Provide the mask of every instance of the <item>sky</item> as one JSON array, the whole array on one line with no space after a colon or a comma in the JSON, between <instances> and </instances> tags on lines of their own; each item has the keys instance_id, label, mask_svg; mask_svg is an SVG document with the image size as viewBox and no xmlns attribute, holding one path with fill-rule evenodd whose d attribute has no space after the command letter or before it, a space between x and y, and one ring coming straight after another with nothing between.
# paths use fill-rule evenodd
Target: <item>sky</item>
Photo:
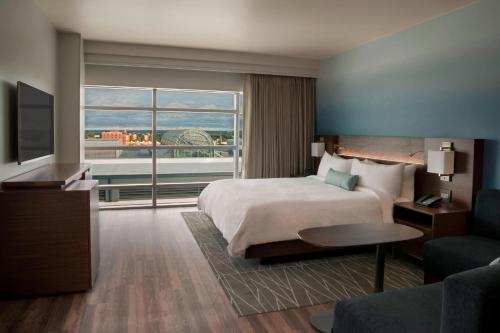
<instances>
[{"instance_id":1,"label":"sky","mask_svg":"<svg viewBox=\"0 0 500 333\"><path fill-rule=\"evenodd\" d=\"M157 97L158 107L210 109L223 109L228 110L234 108L234 93L226 93L194 92L186 91L158 90ZM157 117L157 129L174 129L197 128L207 130L232 130L234 126L234 114L216 113L158 112ZM86 129L152 129L152 111L109 111L85 110L85 117ZM102 106L152 107L152 89L139 89L86 88L85 95L85 105Z\"/></svg>"}]
</instances>

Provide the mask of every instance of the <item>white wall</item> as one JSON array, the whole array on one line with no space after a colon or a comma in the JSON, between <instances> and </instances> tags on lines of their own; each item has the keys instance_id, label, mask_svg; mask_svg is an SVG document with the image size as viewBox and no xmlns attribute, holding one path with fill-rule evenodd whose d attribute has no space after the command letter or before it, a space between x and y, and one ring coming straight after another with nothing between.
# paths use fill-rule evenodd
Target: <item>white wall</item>
<instances>
[{"instance_id":1,"label":"white wall","mask_svg":"<svg viewBox=\"0 0 500 333\"><path fill-rule=\"evenodd\" d=\"M41 165L51 162L53 158L20 166L17 165L17 161L15 141L15 123L13 123L15 114L16 82L22 81L51 94L56 95L56 31L50 22L31 0L1 0L0 5L0 180L5 179L30 170ZM55 117L57 122L57 111Z\"/></svg>"},{"instance_id":2,"label":"white wall","mask_svg":"<svg viewBox=\"0 0 500 333\"><path fill-rule=\"evenodd\" d=\"M58 76L57 91L58 89L57 101L59 112L57 124L59 136L62 139L57 141L57 161L64 163L79 163L83 161L83 139L84 127L83 98L84 94L83 90L84 80L83 49L83 42L80 34L60 32L57 35Z\"/></svg>"}]
</instances>

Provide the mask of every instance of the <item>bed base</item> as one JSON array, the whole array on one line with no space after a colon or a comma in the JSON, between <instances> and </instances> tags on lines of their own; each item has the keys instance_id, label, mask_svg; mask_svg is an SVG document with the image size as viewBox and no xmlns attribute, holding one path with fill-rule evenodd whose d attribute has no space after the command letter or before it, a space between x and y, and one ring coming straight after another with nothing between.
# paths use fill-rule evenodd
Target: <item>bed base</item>
<instances>
[{"instance_id":1,"label":"bed base","mask_svg":"<svg viewBox=\"0 0 500 333\"><path fill-rule=\"evenodd\" d=\"M365 246L361 247L339 248L334 250L311 245L300 240L290 240L286 241L273 242L249 246L245 253L245 259L260 259L260 264L269 264L290 261L309 259L316 259L334 255L349 254L364 252L370 247Z\"/></svg>"}]
</instances>

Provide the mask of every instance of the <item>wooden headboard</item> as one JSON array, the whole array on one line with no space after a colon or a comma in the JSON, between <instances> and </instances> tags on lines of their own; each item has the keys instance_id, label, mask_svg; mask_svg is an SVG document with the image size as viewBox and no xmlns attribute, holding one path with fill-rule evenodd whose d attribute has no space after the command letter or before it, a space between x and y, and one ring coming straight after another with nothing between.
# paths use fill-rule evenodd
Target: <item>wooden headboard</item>
<instances>
[{"instance_id":1,"label":"wooden headboard","mask_svg":"<svg viewBox=\"0 0 500 333\"><path fill-rule=\"evenodd\" d=\"M336 153L340 156L374 160L380 163L385 163L389 164L400 163L416 164L418 166L415 178L415 199L424 194L440 195L443 190L452 191L452 202L457 205L463 206L472 211L476 192L481 188L482 180L482 169L484 140L475 139L434 138L400 137L358 136L339 136L329 135L327 136L316 136L316 141L325 141L325 148L330 153ZM451 182L441 181L438 175L426 172L427 150L439 150L442 142L453 142L455 153L455 171Z\"/></svg>"}]
</instances>

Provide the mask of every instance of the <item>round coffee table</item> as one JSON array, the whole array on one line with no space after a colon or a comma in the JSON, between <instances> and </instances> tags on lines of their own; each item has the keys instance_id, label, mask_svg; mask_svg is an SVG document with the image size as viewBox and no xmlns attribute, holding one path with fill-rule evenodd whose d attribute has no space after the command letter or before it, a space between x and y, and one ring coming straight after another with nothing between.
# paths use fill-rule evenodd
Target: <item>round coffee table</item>
<instances>
[{"instance_id":1,"label":"round coffee table","mask_svg":"<svg viewBox=\"0 0 500 333\"><path fill-rule=\"evenodd\" d=\"M374 292L382 292L384 281L385 255L384 247L388 244L420 238L424 234L419 230L402 224L382 223L363 223L361 224L348 224L304 229L298 232L298 235L301 240L315 246L334 249L361 246L376 245L376 268L374 282ZM311 316L310 321L313 326L321 332L331 332L333 325L333 310L329 310Z\"/></svg>"}]
</instances>

